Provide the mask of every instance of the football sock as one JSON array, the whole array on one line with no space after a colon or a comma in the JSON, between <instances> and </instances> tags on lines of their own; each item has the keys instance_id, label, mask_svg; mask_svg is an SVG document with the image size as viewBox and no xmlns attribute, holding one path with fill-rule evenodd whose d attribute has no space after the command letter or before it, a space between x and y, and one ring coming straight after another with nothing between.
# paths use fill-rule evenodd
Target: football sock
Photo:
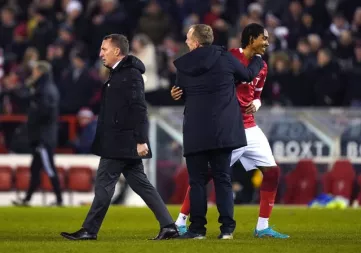
<instances>
[{"instance_id":1,"label":"football sock","mask_svg":"<svg viewBox=\"0 0 361 253\"><path fill-rule=\"evenodd\" d=\"M277 193L277 189L279 181L280 169L279 167L273 167L275 168L268 169L263 172L263 178L260 191L260 205L259 216L256 229L261 230L268 228L268 221L272 211L274 205L275 199Z\"/></svg>"},{"instance_id":2,"label":"football sock","mask_svg":"<svg viewBox=\"0 0 361 253\"><path fill-rule=\"evenodd\" d=\"M178 226L186 226L188 216L182 213L179 213L179 215L175 223Z\"/></svg>"}]
</instances>

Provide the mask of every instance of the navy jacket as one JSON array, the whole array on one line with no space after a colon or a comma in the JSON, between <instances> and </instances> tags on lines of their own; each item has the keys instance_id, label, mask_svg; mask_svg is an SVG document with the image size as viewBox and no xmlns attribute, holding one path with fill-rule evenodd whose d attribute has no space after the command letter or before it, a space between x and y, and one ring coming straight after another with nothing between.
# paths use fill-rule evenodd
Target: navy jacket
<instances>
[{"instance_id":1,"label":"navy jacket","mask_svg":"<svg viewBox=\"0 0 361 253\"><path fill-rule=\"evenodd\" d=\"M256 77L263 66L263 62L261 57L254 57L247 68L241 64L238 60L222 47L218 46L208 46L198 48L182 56L174 61L177 71L177 84L183 91L183 98L185 102L183 129L184 156L198 152L216 149L225 148L235 149L247 145L240 106L236 96L235 83L239 81L250 82Z\"/></svg>"}]
</instances>

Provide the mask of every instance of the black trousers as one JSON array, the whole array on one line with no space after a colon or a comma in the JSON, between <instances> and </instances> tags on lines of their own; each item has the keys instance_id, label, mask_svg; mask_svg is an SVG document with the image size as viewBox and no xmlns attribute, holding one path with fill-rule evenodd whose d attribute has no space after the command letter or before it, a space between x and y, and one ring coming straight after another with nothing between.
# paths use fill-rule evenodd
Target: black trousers
<instances>
[{"instance_id":1,"label":"black trousers","mask_svg":"<svg viewBox=\"0 0 361 253\"><path fill-rule=\"evenodd\" d=\"M232 171L230 165L232 149L219 149L218 150L214 150L202 152L187 156L186 159L187 167L189 175L190 193L190 225L189 230L194 233L202 234L206 235L206 229L205 225L207 224L206 216L207 210L207 192L206 188L209 178L209 168L208 163L210 164L211 172L214 182L216 194L216 202L219 213L219 223L221 223L220 229L222 233L231 233L235 230L236 223L233 218L234 212L234 207L233 194L231 180L231 175Z\"/></svg>"},{"instance_id":2,"label":"black trousers","mask_svg":"<svg viewBox=\"0 0 361 253\"><path fill-rule=\"evenodd\" d=\"M155 215L160 224L160 227L164 227L174 223L174 222L162 199L159 194L150 182L144 172L144 168L141 159L121 159L123 160L101 158L96 176L95 187L95 196L87 216L82 226L84 228L90 233L97 234L105 217L115 190L115 186L122 172L129 185L145 202Z\"/></svg>"},{"instance_id":3,"label":"black trousers","mask_svg":"<svg viewBox=\"0 0 361 253\"><path fill-rule=\"evenodd\" d=\"M61 190L56 168L55 168L53 156L53 150L46 145L40 144L34 148L33 153L33 157L30 170L31 170L31 175L29 188L26 195L25 200L29 202L33 194L39 186L41 182L41 171L43 168L49 177L53 187L53 190L56 196L57 203L62 203L62 197Z\"/></svg>"}]
</instances>

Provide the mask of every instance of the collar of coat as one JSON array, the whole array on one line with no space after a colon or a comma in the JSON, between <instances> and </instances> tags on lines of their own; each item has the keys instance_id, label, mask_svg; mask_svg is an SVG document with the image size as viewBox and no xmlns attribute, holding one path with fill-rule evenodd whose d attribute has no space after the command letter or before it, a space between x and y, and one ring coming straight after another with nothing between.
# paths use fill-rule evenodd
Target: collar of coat
<instances>
[{"instance_id":1,"label":"collar of coat","mask_svg":"<svg viewBox=\"0 0 361 253\"><path fill-rule=\"evenodd\" d=\"M128 55L124 57L114 69L110 68L109 67L111 74L112 74L119 71L120 70L126 68L133 68L137 69L142 73L140 74L144 74L145 70L145 67L142 61L138 58L132 55Z\"/></svg>"}]
</instances>

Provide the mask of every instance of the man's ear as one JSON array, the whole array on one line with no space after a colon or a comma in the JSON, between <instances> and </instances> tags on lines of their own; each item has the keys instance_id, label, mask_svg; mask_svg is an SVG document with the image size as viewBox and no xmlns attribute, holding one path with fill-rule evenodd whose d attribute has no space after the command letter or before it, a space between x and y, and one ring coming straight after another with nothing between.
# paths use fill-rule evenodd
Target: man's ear
<instances>
[{"instance_id":1,"label":"man's ear","mask_svg":"<svg viewBox=\"0 0 361 253\"><path fill-rule=\"evenodd\" d=\"M202 45L197 41L195 41L196 45L196 48L198 48Z\"/></svg>"},{"instance_id":2,"label":"man's ear","mask_svg":"<svg viewBox=\"0 0 361 253\"><path fill-rule=\"evenodd\" d=\"M250 39L249 45L252 45L254 42L255 41L254 37L251 36Z\"/></svg>"},{"instance_id":3,"label":"man's ear","mask_svg":"<svg viewBox=\"0 0 361 253\"><path fill-rule=\"evenodd\" d=\"M114 49L114 53L116 56L120 56L121 53L120 48L116 48Z\"/></svg>"}]
</instances>

